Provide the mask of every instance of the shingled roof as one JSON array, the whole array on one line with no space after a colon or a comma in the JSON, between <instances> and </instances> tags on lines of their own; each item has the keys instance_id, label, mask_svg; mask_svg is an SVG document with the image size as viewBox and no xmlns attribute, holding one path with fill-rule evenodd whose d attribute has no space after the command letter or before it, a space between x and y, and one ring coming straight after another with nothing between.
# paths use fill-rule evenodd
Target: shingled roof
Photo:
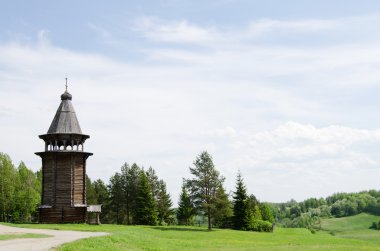
<instances>
[{"instance_id":1,"label":"shingled roof","mask_svg":"<svg viewBox=\"0 0 380 251\"><path fill-rule=\"evenodd\" d=\"M71 102L72 98L72 95L66 91L65 92L65 93L61 95L61 103L57 111L53 120L47 133L49 134L62 133L67 133L82 134L82 132L73 106Z\"/></svg>"}]
</instances>

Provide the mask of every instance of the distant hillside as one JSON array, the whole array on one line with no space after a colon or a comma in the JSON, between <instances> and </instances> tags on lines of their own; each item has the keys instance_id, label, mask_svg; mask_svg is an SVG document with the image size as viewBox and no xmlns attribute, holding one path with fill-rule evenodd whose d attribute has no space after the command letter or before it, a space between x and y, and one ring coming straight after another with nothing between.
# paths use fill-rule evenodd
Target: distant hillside
<instances>
[{"instance_id":1,"label":"distant hillside","mask_svg":"<svg viewBox=\"0 0 380 251\"><path fill-rule=\"evenodd\" d=\"M380 216L376 216L364 213L356 215L347 217L339 218L321 219L321 230L326 231L335 236L344 238L364 240L378 243L380 249L380 231L369 229L373 221L374 222L380 222Z\"/></svg>"},{"instance_id":2,"label":"distant hillside","mask_svg":"<svg viewBox=\"0 0 380 251\"><path fill-rule=\"evenodd\" d=\"M300 202L293 200L283 203L272 203L270 204L276 219L277 224L284 227L318 229L322 219L330 218L334 217L338 218L357 215L362 213L366 213L374 215L380 215L380 191L376 190L371 190L367 191L363 191L356 193L337 193L325 198L310 198Z\"/></svg>"}]
</instances>

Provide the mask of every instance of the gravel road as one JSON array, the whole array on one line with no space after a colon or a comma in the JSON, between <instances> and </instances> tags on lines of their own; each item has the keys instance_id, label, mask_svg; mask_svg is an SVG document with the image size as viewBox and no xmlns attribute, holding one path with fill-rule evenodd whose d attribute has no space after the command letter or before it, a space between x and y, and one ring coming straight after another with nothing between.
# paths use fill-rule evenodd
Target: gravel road
<instances>
[{"instance_id":1,"label":"gravel road","mask_svg":"<svg viewBox=\"0 0 380 251\"><path fill-rule=\"evenodd\" d=\"M8 251L40 251L53 250L57 247L65 243L71 242L79 239L91 237L102 236L106 235L109 233L97 232L69 231L54 230L40 229L31 229L14 227L6 226L0 224L0 235L11 234L30 233L51 235L53 237L41 238L12 239L10 240L0 240L0 250Z\"/></svg>"}]
</instances>

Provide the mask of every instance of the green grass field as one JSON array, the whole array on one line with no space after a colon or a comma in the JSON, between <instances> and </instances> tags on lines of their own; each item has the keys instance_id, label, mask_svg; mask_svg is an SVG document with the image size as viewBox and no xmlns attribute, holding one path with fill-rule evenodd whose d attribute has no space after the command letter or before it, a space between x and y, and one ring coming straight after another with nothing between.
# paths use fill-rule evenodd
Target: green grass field
<instances>
[{"instance_id":1,"label":"green grass field","mask_svg":"<svg viewBox=\"0 0 380 251\"><path fill-rule=\"evenodd\" d=\"M379 247L378 249L380 250L380 231L373 230L369 228L373 222L380 222L380 217L367 214L363 213L355 216L340 218L335 218L323 220L321 226L322 229L331 233L338 237L353 239L358 239L366 241L373 243L377 243Z\"/></svg>"},{"instance_id":2,"label":"green grass field","mask_svg":"<svg viewBox=\"0 0 380 251\"><path fill-rule=\"evenodd\" d=\"M0 241L5 240L15 239L24 238L43 238L50 237L50 235L42 234L24 233L26 234L12 234L0 235Z\"/></svg>"},{"instance_id":3,"label":"green grass field","mask_svg":"<svg viewBox=\"0 0 380 251\"><path fill-rule=\"evenodd\" d=\"M201 227L181 227L183 226L169 227L131 226L109 225L104 225L96 226L80 224L51 225L37 224L16 225L22 227L43 228L69 230L92 231L102 231L112 233L108 236L85 239L64 245L58 250L179 250L380 250L380 231L372 230L368 229L373 221L379 221L380 217L365 214L361 214L356 216L337 219L329 219L323 220L321 226L323 230L312 234L308 229L294 229L276 228L274 233L263 233L216 229L210 232L206 229Z\"/></svg>"}]
</instances>

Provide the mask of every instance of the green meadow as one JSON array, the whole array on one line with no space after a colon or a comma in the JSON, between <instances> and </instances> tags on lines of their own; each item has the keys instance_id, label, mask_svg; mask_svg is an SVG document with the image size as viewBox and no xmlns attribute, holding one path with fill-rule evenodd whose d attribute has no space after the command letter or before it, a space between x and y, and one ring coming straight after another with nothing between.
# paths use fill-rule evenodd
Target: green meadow
<instances>
[{"instance_id":1,"label":"green meadow","mask_svg":"<svg viewBox=\"0 0 380 251\"><path fill-rule=\"evenodd\" d=\"M373 221L380 221L380 217L366 214L349 217L325 219L321 221L321 230L312 233L308 229L292 228L275 228L273 233L246 232L242 231L219 229L215 229L210 232L206 228L200 227L168 226L163 227L157 226L153 227L149 226L98 225L72 224L57 225L55 224L48 225L42 224L14 224L20 227L88 231L95 231L110 232L108 236L85 239L63 245L59 250L157 250L380 250L380 231L372 230L369 227Z\"/></svg>"},{"instance_id":2,"label":"green meadow","mask_svg":"<svg viewBox=\"0 0 380 251\"><path fill-rule=\"evenodd\" d=\"M14 234L10 234L0 235L0 241L5 240L15 239L24 238L43 238L50 237L50 235L42 234L24 233L22 234L16 233Z\"/></svg>"}]
</instances>

